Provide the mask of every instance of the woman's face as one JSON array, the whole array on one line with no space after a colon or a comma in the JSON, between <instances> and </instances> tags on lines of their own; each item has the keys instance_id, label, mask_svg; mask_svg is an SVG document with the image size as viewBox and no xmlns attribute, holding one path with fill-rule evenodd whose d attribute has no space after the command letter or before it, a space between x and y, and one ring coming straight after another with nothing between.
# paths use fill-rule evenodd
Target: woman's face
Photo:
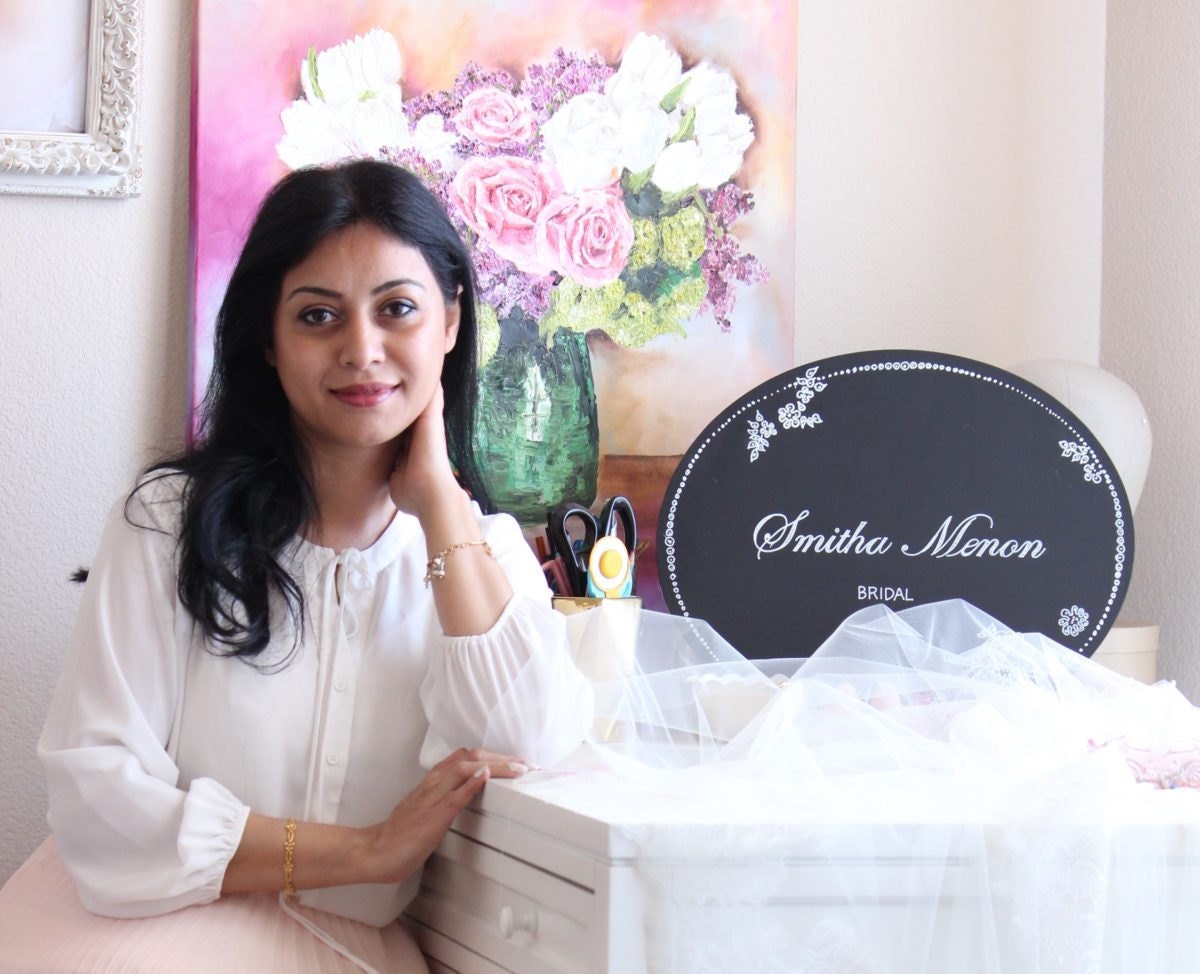
<instances>
[{"instance_id":1,"label":"woman's face","mask_svg":"<svg viewBox=\"0 0 1200 974\"><path fill-rule=\"evenodd\" d=\"M268 362L277 370L297 430L310 449L381 446L396 440L428 405L440 380L444 356L455 344L459 323L459 301L447 304L423 254L370 223L358 223L329 235L305 259L284 276L274 322L272 347L267 352Z\"/></svg>"}]
</instances>

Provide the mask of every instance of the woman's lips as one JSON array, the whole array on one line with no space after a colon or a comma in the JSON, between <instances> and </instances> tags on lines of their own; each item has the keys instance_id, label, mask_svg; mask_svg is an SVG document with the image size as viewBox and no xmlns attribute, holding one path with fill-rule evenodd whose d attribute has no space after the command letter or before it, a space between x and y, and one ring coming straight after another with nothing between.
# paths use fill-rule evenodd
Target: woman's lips
<instances>
[{"instance_id":1,"label":"woman's lips","mask_svg":"<svg viewBox=\"0 0 1200 974\"><path fill-rule=\"evenodd\" d=\"M359 408L367 408L380 404L392 395L396 388L392 385L374 384L366 384L352 385L331 390L332 394L342 402L348 405Z\"/></svg>"}]
</instances>

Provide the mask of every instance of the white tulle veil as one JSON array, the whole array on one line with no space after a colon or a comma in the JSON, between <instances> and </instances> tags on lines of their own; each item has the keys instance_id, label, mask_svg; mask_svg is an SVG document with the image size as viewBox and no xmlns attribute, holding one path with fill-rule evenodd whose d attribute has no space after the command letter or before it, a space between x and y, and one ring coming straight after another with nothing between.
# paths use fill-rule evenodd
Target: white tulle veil
<instances>
[{"instance_id":1,"label":"white tulle veil","mask_svg":"<svg viewBox=\"0 0 1200 974\"><path fill-rule=\"evenodd\" d=\"M647 970L689 972L1081 972L1194 970L1200 953L1200 790L1200 714L1169 683L1143 686L1038 635L1019 634L963 601L951 601L894 612L880 605L854 614L807 660L748 661L702 621L649 612L572 617L578 664L594 679L597 718L586 758L612 774L529 783L535 790L628 823L646 916Z\"/></svg>"}]
</instances>

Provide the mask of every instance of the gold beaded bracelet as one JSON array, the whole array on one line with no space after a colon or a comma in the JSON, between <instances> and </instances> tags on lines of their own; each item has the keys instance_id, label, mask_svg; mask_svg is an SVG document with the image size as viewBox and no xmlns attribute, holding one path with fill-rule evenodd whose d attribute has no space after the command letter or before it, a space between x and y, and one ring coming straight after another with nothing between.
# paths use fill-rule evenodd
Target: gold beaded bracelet
<instances>
[{"instance_id":1,"label":"gold beaded bracelet","mask_svg":"<svg viewBox=\"0 0 1200 974\"><path fill-rule=\"evenodd\" d=\"M293 877L295 842L295 836L297 823L293 817L286 822L286 832L284 846L284 861L283 865L284 877L284 893L286 897L292 898L296 896L296 890L293 883Z\"/></svg>"},{"instance_id":2,"label":"gold beaded bracelet","mask_svg":"<svg viewBox=\"0 0 1200 974\"><path fill-rule=\"evenodd\" d=\"M486 540L476 540L451 545L432 557L427 564L427 572L423 579L427 588L434 579L440 579L445 577L445 560L449 554L462 549L480 545L488 556L494 557L494 553Z\"/></svg>"}]
</instances>

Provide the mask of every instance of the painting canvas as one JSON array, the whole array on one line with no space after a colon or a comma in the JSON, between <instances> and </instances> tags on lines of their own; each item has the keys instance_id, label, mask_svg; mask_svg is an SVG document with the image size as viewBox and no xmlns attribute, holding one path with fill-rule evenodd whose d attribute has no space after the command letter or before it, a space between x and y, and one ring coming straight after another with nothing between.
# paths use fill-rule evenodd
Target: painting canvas
<instances>
[{"instance_id":1,"label":"painting canvas","mask_svg":"<svg viewBox=\"0 0 1200 974\"><path fill-rule=\"evenodd\" d=\"M213 321L230 271L258 203L269 187L288 170L351 156L387 158L413 169L439 195L472 249L479 281L481 412L476 444L495 502L533 530L561 500L596 503L617 492L632 498L646 549L638 559L639 595L659 606L653 541L662 495L679 456L723 405L792 363L796 0L602 0L448 0L435 8L413 0L197 0L193 159L194 322L191 402L199 404L211 365Z\"/></svg>"}]
</instances>

